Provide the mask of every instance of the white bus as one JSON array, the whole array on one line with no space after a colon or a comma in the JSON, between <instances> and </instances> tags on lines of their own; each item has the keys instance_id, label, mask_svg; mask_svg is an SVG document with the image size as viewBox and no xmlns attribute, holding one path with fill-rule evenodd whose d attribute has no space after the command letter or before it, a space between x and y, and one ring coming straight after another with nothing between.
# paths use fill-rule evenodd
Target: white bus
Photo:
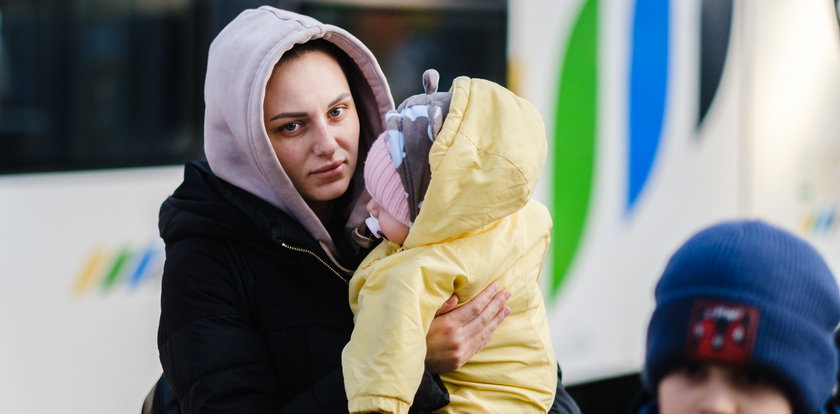
<instances>
[{"instance_id":1,"label":"white bus","mask_svg":"<svg viewBox=\"0 0 840 414\"><path fill-rule=\"evenodd\" d=\"M502 82L535 104L543 114L550 142L549 164L537 195L551 207L555 223L552 253L543 278L555 346L566 382L586 412L618 412L637 388L654 282L672 250L697 228L728 217L762 217L808 238L823 252L834 272L840 272L840 238L836 216L840 207L840 33L834 1L781 0L776 2L631 0L434 0L269 1L346 28L366 42L381 61L397 101L416 92L419 73L431 66L442 72L442 88L458 74ZM0 396L5 412L135 413L160 372L156 343L163 247L157 233L157 207L180 183L182 162L202 157L201 133L203 72L208 42L238 11L264 3L251 0L103 1L101 0L0 2L0 321Z\"/></svg>"}]
</instances>

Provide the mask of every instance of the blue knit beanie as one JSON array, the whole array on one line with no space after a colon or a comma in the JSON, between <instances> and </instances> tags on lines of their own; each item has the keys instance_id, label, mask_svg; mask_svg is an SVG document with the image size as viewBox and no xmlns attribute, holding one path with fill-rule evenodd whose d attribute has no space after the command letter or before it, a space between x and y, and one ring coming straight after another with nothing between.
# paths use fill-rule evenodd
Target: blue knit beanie
<instances>
[{"instance_id":1,"label":"blue knit beanie","mask_svg":"<svg viewBox=\"0 0 840 414\"><path fill-rule=\"evenodd\" d=\"M682 245L670 259L655 290L656 306L648 328L646 355L643 377L647 388L655 395L660 381L669 373L689 363L708 362L744 367L760 372L783 391L797 413L815 413L827 401L834 385L838 366L838 358L832 335L840 320L840 297L835 279L819 253L803 240L787 232L760 221L731 221L715 225L699 232Z\"/></svg>"}]
</instances>

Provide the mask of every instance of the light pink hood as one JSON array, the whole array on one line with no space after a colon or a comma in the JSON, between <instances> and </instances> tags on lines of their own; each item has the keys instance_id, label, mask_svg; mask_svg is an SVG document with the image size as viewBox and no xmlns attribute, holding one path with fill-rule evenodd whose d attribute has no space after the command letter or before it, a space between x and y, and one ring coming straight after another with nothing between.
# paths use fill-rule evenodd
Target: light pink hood
<instances>
[{"instance_id":1,"label":"light pink hood","mask_svg":"<svg viewBox=\"0 0 840 414\"><path fill-rule=\"evenodd\" d=\"M339 27L321 23L313 18L266 6L244 11L222 30L210 46L205 85L205 104L204 143L206 157L213 172L222 179L259 197L296 218L331 254L336 252L334 243L326 229L295 189L279 162L265 130L263 119L263 106L266 85L274 67L282 55L295 44L321 38L331 42L348 54L360 69L365 79L351 79L350 83L356 85L362 96L356 104L364 109L374 130L370 136L360 138L360 158L378 134L383 130L384 113L394 107L388 84L374 56L358 39ZM349 225L354 225L365 217L363 201L357 198L363 194L361 185L353 185L355 207ZM361 176L357 175L356 183L361 181Z\"/></svg>"}]
</instances>

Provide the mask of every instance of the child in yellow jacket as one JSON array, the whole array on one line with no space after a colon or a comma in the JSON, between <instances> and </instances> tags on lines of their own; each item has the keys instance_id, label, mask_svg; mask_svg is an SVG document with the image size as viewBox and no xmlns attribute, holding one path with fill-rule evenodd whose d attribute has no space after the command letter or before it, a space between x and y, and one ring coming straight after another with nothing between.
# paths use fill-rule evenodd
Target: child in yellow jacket
<instances>
[{"instance_id":1,"label":"child in yellow jacket","mask_svg":"<svg viewBox=\"0 0 840 414\"><path fill-rule=\"evenodd\" d=\"M450 404L439 412L464 413L547 413L557 388L557 366L539 282L543 261L550 243L551 217L544 206L531 198L545 161L546 142L542 119L534 107L505 88L483 79L456 78L450 93L437 93L437 71L424 73L425 94L411 97L386 116L387 129L370 148L365 166L365 185L373 199L368 205L372 230L387 238L367 256L350 282L350 304L355 316L355 329L341 357L350 413L407 413L423 374L426 333L437 308L455 292L462 303L468 301L493 281L513 293L507 304L512 311L485 347L461 368L440 376L450 394Z\"/></svg>"}]
</instances>

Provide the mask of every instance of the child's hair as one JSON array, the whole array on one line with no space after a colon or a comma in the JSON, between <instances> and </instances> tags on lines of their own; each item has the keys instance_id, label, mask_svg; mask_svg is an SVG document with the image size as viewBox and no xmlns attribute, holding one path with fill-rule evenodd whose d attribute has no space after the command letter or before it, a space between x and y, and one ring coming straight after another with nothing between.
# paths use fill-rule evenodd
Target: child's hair
<instances>
[{"instance_id":1,"label":"child's hair","mask_svg":"<svg viewBox=\"0 0 840 414\"><path fill-rule=\"evenodd\" d=\"M419 213L431 176L428 160L429 151L449 111L451 93L437 92L439 75L433 68L423 73L424 93L407 98L397 109L386 114L386 129L371 146L366 159L364 175L366 188L374 200L396 219L407 226L411 226Z\"/></svg>"},{"instance_id":2,"label":"child's hair","mask_svg":"<svg viewBox=\"0 0 840 414\"><path fill-rule=\"evenodd\" d=\"M832 335L840 320L840 297L835 279L819 253L802 239L761 221L731 221L721 223L700 231L679 248L669 261L655 291L656 307L648 328L644 379L649 391L655 394L659 383L668 373L688 364L713 363L739 367L761 374L785 393L796 412L816 412L830 396L839 364Z\"/></svg>"}]
</instances>

